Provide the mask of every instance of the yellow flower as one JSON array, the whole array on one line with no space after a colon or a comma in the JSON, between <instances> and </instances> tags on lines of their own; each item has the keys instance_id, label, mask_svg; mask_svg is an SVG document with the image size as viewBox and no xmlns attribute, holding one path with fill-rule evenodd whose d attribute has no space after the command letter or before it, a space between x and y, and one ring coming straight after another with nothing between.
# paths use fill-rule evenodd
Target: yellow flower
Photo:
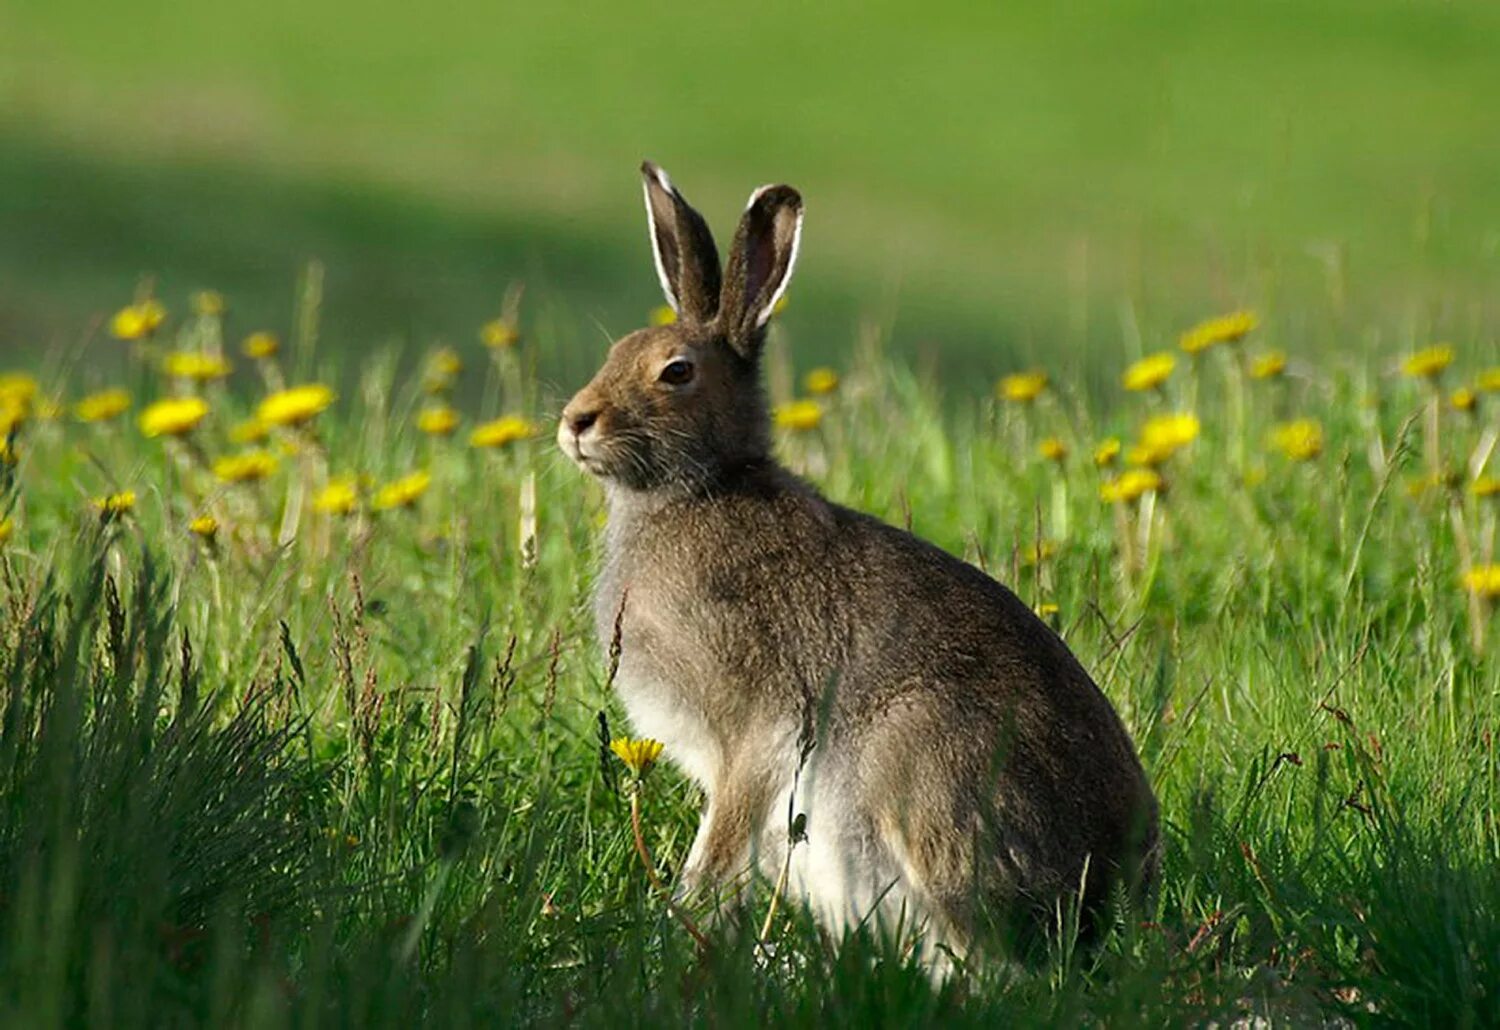
<instances>
[{"instance_id":1,"label":"yellow flower","mask_svg":"<svg viewBox=\"0 0 1500 1030\"><path fill-rule=\"evenodd\" d=\"M1285 372L1287 361L1286 355L1281 350L1271 350L1256 356L1253 360L1250 367L1250 375L1252 379L1261 380L1271 379L1279 377Z\"/></svg>"},{"instance_id":2,"label":"yellow flower","mask_svg":"<svg viewBox=\"0 0 1500 1030\"><path fill-rule=\"evenodd\" d=\"M431 482L431 475L425 471L418 471L387 483L378 489L373 499L372 506L376 511L413 507L429 487Z\"/></svg>"},{"instance_id":3,"label":"yellow flower","mask_svg":"<svg viewBox=\"0 0 1500 1030\"><path fill-rule=\"evenodd\" d=\"M242 483L262 480L274 473L279 465L278 459L272 454L262 449L254 449L235 455L223 457L214 462L213 470L216 477L226 483Z\"/></svg>"},{"instance_id":4,"label":"yellow flower","mask_svg":"<svg viewBox=\"0 0 1500 1030\"><path fill-rule=\"evenodd\" d=\"M1308 461L1320 455L1324 447L1324 435L1322 426L1318 420L1310 418L1303 418L1279 424L1272 428L1271 437L1273 446L1288 458L1294 461Z\"/></svg>"},{"instance_id":5,"label":"yellow flower","mask_svg":"<svg viewBox=\"0 0 1500 1030\"><path fill-rule=\"evenodd\" d=\"M210 409L206 401L198 397L165 398L147 407L140 416L139 423L142 432L147 437L170 436L182 436L194 430L208 414Z\"/></svg>"},{"instance_id":6,"label":"yellow flower","mask_svg":"<svg viewBox=\"0 0 1500 1030\"><path fill-rule=\"evenodd\" d=\"M136 493L132 490L126 490L97 497L91 502L93 507L99 512L103 518L107 519L130 512L134 509L136 502Z\"/></svg>"},{"instance_id":7,"label":"yellow flower","mask_svg":"<svg viewBox=\"0 0 1500 1030\"><path fill-rule=\"evenodd\" d=\"M87 423L94 423L111 420L126 412L131 407L131 398L128 392L122 389L115 388L96 392L81 399L75 406L75 414L79 421Z\"/></svg>"},{"instance_id":8,"label":"yellow flower","mask_svg":"<svg viewBox=\"0 0 1500 1030\"><path fill-rule=\"evenodd\" d=\"M1060 463L1065 460L1069 452L1068 445L1062 439L1055 437L1048 437L1041 440L1039 444L1039 452L1043 458Z\"/></svg>"},{"instance_id":9,"label":"yellow flower","mask_svg":"<svg viewBox=\"0 0 1500 1030\"><path fill-rule=\"evenodd\" d=\"M166 355L163 365L164 370L169 377L205 382L226 378L232 371L231 366L220 356L188 351L175 351Z\"/></svg>"},{"instance_id":10,"label":"yellow flower","mask_svg":"<svg viewBox=\"0 0 1500 1030\"><path fill-rule=\"evenodd\" d=\"M1147 356L1129 365L1121 379L1126 390L1137 392L1158 388L1170 377L1175 367L1175 357L1169 352L1164 351Z\"/></svg>"},{"instance_id":11,"label":"yellow flower","mask_svg":"<svg viewBox=\"0 0 1500 1030\"><path fill-rule=\"evenodd\" d=\"M537 430L535 424L523 417L511 415L501 417L481 424L472 431L469 438L470 445L474 447L497 448L536 436Z\"/></svg>"},{"instance_id":12,"label":"yellow flower","mask_svg":"<svg viewBox=\"0 0 1500 1030\"><path fill-rule=\"evenodd\" d=\"M1120 455L1122 450L1122 443L1117 437L1108 437L1100 442L1093 451L1093 460L1096 466L1102 468L1112 465Z\"/></svg>"},{"instance_id":13,"label":"yellow flower","mask_svg":"<svg viewBox=\"0 0 1500 1030\"><path fill-rule=\"evenodd\" d=\"M218 521L212 515L204 514L193 519L189 524L188 528L191 533L207 542L212 542L216 537L220 527Z\"/></svg>"},{"instance_id":14,"label":"yellow flower","mask_svg":"<svg viewBox=\"0 0 1500 1030\"><path fill-rule=\"evenodd\" d=\"M621 737L610 742L610 749L635 776L640 778L648 774L659 759L664 747L661 742L650 738L636 739Z\"/></svg>"},{"instance_id":15,"label":"yellow flower","mask_svg":"<svg viewBox=\"0 0 1500 1030\"><path fill-rule=\"evenodd\" d=\"M0 437L0 466L12 466L16 465L19 459L18 452L8 437Z\"/></svg>"},{"instance_id":16,"label":"yellow flower","mask_svg":"<svg viewBox=\"0 0 1500 1030\"><path fill-rule=\"evenodd\" d=\"M25 409L30 407L39 392L39 385L34 377L25 373L0 373L0 404L11 405Z\"/></svg>"},{"instance_id":17,"label":"yellow flower","mask_svg":"<svg viewBox=\"0 0 1500 1030\"><path fill-rule=\"evenodd\" d=\"M273 333L265 331L258 331L247 336L241 346L242 353L253 360L264 360L275 356L279 351L280 345L278 337Z\"/></svg>"},{"instance_id":18,"label":"yellow flower","mask_svg":"<svg viewBox=\"0 0 1500 1030\"><path fill-rule=\"evenodd\" d=\"M1189 444L1199 435L1200 423L1196 415L1189 413L1176 413L1154 416L1147 420L1141 427L1139 442L1130 449L1127 459L1131 464L1149 466L1160 465L1182 448Z\"/></svg>"},{"instance_id":19,"label":"yellow flower","mask_svg":"<svg viewBox=\"0 0 1500 1030\"><path fill-rule=\"evenodd\" d=\"M111 319L110 332L118 339L129 341L142 339L151 336L165 319L165 308L155 299L148 299L118 310Z\"/></svg>"},{"instance_id":20,"label":"yellow flower","mask_svg":"<svg viewBox=\"0 0 1500 1030\"><path fill-rule=\"evenodd\" d=\"M804 386L808 393L814 395L827 395L833 393L839 385L840 377L834 369L826 367L818 367L809 371L804 378Z\"/></svg>"},{"instance_id":21,"label":"yellow flower","mask_svg":"<svg viewBox=\"0 0 1500 1030\"><path fill-rule=\"evenodd\" d=\"M324 486L314 498L312 508L318 512L337 515L347 515L353 512L358 503L358 491L356 478L352 476L342 476L334 479Z\"/></svg>"},{"instance_id":22,"label":"yellow flower","mask_svg":"<svg viewBox=\"0 0 1500 1030\"><path fill-rule=\"evenodd\" d=\"M480 334L481 342L487 347L494 349L508 349L514 346L519 342L520 336L519 332L507 319L499 318L486 323L481 327Z\"/></svg>"},{"instance_id":23,"label":"yellow flower","mask_svg":"<svg viewBox=\"0 0 1500 1030\"><path fill-rule=\"evenodd\" d=\"M0 518L0 546L9 541L13 534L14 530L14 523L12 518L8 517Z\"/></svg>"},{"instance_id":24,"label":"yellow flower","mask_svg":"<svg viewBox=\"0 0 1500 1030\"><path fill-rule=\"evenodd\" d=\"M1027 403L1036 399L1047 386L1048 378L1045 372L1038 370L1033 370L1028 372L1014 373L1002 377L997 386L997 393L1003 400L1020 403Z\"/></svg>"},{"instance_id":25,"label":"yellow flower","mask_svg":"<svg viewBox=\"0 0 1500 1030\"><path fill-rule=\"evenodd\" d=\"M295 426L307 423L328 408L334 400L334 393L328 386L320 384L308 384L279 391L266 396L258 406L256 417L263 423L273 426Z\"/></svg>"},{"instance_id":26,"label":"yellow flower","mask_svg":"<svg viewBox=\"0 0 1500 1030\"><path fill-rule=\"evenodd\" d=\"M1500 392L1500 368L1491 368L1480 373L1476 381L1477 388L1484 392Z\"/></svg>"},{"instance_id":27,"label":"yellow flower","mask_svg":"<svg viewBox=\"0 0 1500 1030\"><path fill-rule=\"evenodd\" d=\"M1125 471L1101 484L1100 495L1105 502L1133 502L1148 492L1160 490L1163 485L1162 477L1152 468L1132 468Z\"/></svg>"},{"instance_id":28,"label":"yellow flower","mask_svg":"<svg viewBox=\"0 0 1500 1030\"><path fill-rule=\"evenodd\" d=\"M1180 344L1182 351L1191 354L1197 354L1221 343L1237 342L1257 327L1259 323L1258 317L1253 311L1242 310L1201 322L1181 335Z\"/></svg>"},{"instance_id":29,"label":"yellow flower","mask_svg":"<svg viewBox=\"0 0 1500 1030\"><path fill-rule=\"evenodd\" d=\"M431 356L429 362L429 370L445 377L455 376L462 372L463 366L461 358L452 348L444 347L434 352Z\"/></svg>"},{"instance_id":30,"label":"yellow flower","mask_svg":"<svg viewBox=\"0 0 1500 1030\"><path fill-rule=\"evenodd\" d=\"M457 412L447 405L423 409L417 416L417 428L425 434L435 436L449 436L456 428L460 419Z\"/></svg>"},{"instance_id":31,"label":"yellow flower","mask_svg":"<svg viewBox=\"0 0 1500 1030\"><path fill-rule=\"evenodd\" d=\"M1472 495L1479 498L1488 498L1500 495L1500 478L1483 475L1471 482L1469 490Z\"/></svg>"},{"instance_id":32,"label":"yellow flower","mask_svg":"<svg viewBox=\"0 0 1500 1030\"><path fill-rule=\"evenodd\" d=\"M1454 348L1448 344L1437 344L1419 350L1410 355L1403 361L1402 372L1409 377L1435 379L1451 364L1455 356Z\"/></svg>"},{"instance_id":33,"label":"yellow flower","mask_svg":"<svg viewBox=\"0 0 1500 1030\"><path fill-rule=\"evenodd\" d=\"M1477 400L1477 395L1474 389L1467 387L1462 387L1453 391L1450 397L1451 406L1459 411L1468 413L1476 410Z\"/></svg>"},{"instance_id":34,"label":"yellow flower","mask_svg":"<svg viewBox=\"0 0 1500 1030\"><path fill-rule=\"evenodd\" d=\"M1056 603L1042 602L1037 605L1035 609L1037 615L1045 620L1053 617L1059 614L1061 608Z\"/></svg>"},{"instance_id":35,"label":"yellow flower","mask_svg":"<svg viewBox=\"0 0 1500 1030\"><path fill-rule=\"evenodd\" d=\"M224 314L226 307L225 300L222 294L213 290L200 290L191 295L190 302L192 307L196 314L203 317L218 317Z\"/></svg>"},{"instance_id":36,"label":"yellow flower","mask_svg":"<svg viewBox=\"0 0 1500 1030\"><path fill-rule=\"evenodd\" d=\"M1462 583L1466 590L1487 599L1493 599L1500 595L1500 564L1491 564L1471 567L1463 576Z\"/></svg>"},{"instance_id":37,"label":"yellow flower","mask_svg":"<svg viewBox=\"0 0 1500 1030\"><path fill-rule=\"evenodd\" d=\"M268 439L270 432L270 427L258 418L252 417L234 425L229 431L229 437L230 441L237 444L246 445L261 443Z\"/></svg>"},{"instance_id":38,"label":"yellow flower","mask_svg":"<svg viewBox=\"0 0 1500 1030\"><path fill-rule=\"evenodd\" d=\"M658 327L672 325L677 321L677 313L670 305L662 305L652 309L648 316L649 325Z\"/></svg>"},{"instance_id":39,"label":"yellow flower","mask_svg":"<svg viewBox=\"0 0 1500 1030\"><path fill-rule=\"evenodd\" d=\"M772 416L777 427L793 431L806 431L814 429L820 424L823 413L822 407L817 401L809 399L800 399L776 406Z\"/></svg>"}]
</instances>

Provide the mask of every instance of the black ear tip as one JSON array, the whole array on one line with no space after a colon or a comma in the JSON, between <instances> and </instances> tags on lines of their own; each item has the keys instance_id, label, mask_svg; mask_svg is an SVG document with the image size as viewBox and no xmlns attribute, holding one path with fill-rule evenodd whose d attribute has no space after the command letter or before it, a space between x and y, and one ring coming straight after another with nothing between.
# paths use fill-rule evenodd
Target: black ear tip
<instances>
[{"instance_id":1,"label":"black ear tip","mask_svg":"<svg viewBox=\"0 0 1500 1030\"><path fill-rule=\"evenodd\" d=\"M790 185L778 184L761 187L752 194L750 206L765 210L788 208L798 211L802 210L803 202L800 192Z\"/></svg>"},{"instance_id":2,"label":"black ear tip","mask_svg":"<svg viewBox=\"0 0 1500 1030\"><path fill-rule=\"evenodd\" d=\"M669 180L663 169L653 161L647 159L642 161L640 168L642 175L649 181L664 186Z\"/></svg>"}]
</instances>

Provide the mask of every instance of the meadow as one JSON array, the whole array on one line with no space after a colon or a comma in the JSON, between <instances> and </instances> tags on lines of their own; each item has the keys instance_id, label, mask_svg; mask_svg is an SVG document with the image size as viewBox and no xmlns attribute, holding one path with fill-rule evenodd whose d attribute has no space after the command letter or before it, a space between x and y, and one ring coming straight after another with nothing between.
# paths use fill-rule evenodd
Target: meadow
<instances>
[{"instance_id":1,"label":"meadow","mask_svg":"<svg viewBox=\"0 0 1500 1030\"><path fill-rule=\"evenodd\" d=\"M603 499L551 444L552 417L566 395L537 376L539 357L558 342L519 291L457 345L428 352L410 375L393 348L354 360L320 322L319 277L308 275L280 337L245 323L232 296L136 293L78 345L79 360L11 371L0 382L6 444L0 482L0 1017L9 1025L629 1024L1209 1024L1259 1015L1272 1022L1484 1026L1500 1021L1500 701L1495 443L1500 381L1492 339L1414 340L1370 356L1333 353L1297 313L1240 311L1149 333L1141 360L1111 368L1107 403L1051 367L997 363L983 383L946 384L911 368L875 323L825 368L802 356L791 310L772 329L768 368L782 458L837 499L910 527L1003 579L1065 638L1122 713L1162 800L1166 849L1161 888L1146 911L1122 911L1097 946L1079 946L1066 911L1046 954L1025 971L980 963L939 989L907 955L857 935L837 947L785 904L767 921L769 887L697 945L649 882L646 860L668 881L692 838L698 798L666 764L637 779L608 745L628 733L585 605Z\"/></svg>"}]
</instances>

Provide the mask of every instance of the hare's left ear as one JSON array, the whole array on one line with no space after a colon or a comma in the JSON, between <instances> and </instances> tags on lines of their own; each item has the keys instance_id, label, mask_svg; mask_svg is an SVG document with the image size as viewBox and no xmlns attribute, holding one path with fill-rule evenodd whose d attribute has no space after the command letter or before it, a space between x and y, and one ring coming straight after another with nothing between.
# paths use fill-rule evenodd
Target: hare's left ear
<instances>
[{"instance_id":1,"label":"hare's left ear","mask_svg":"<svg viewBox=\"0 0 1500 1030\"><path fill-rule=\"evenodd\" d=\"M654 262L665 296L674 311L686 321L706 324L713 320L718 308L721 289L721 272L716 245L704 219L681 196L663 169L647 160L641 167Z\"/></svg>"},{"instance_id":2,"label":"hare's left ear","mask_svg":"<svg viewBox=\"0 0 1500 1030\"><path fill-rule=\"evenodd\" d=\"M720 323L731 345L747 357L755 356L764 337L766 324L788 285L797 257L803 218L802 198L798 191L787 185L764 186L753 193L736 232L727 263L719 309Z\"/></svg>"}]
</instances>

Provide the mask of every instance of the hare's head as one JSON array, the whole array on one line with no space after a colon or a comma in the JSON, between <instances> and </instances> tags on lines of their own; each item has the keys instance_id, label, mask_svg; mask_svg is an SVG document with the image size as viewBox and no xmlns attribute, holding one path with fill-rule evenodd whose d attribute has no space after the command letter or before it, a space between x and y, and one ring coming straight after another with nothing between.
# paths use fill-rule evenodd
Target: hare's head
<instances>
[{"instance_id":1,"label":"hare's head","mask_svg":"<svg viewBox=\"0 0 1500 1030\"><path fill-rule=\"evenodd\" d=\"M759 358L772 310L786 289L796 258L802 220L802 201L797 191L786 185L765 186L752 193L722 270L715 242L703 218L685 200L661 169L647 161L642 168L653 255L662 287L677 317L673 324L637 330L614 343L601 370L565 407L557 433L560 447L592 475L633 490L707 487L746 466L765 460L769 447L768 415L759 375Z\"/></svg>"}]
</instances>

